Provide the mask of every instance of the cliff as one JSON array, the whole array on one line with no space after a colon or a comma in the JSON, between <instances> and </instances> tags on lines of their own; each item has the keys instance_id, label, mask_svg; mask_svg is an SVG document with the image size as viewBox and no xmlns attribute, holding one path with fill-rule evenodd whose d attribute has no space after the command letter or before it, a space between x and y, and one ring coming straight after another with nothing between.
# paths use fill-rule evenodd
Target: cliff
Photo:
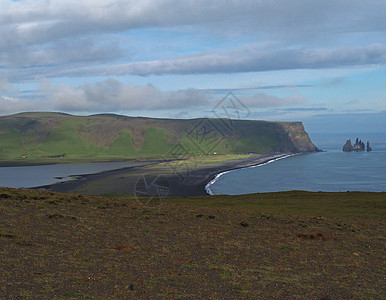
<instances>
[{"instance_id":1,"label":"cliff","mask_svg":"<svg viewBox=\"0 0 386 300\"><path fill-rule=\"evenodd\" d=\"M229 154L283 152L297 153L302 152L318 151L317 147L312 143L302 124L298 122L275 122L217 119L160 119L137 117L131 117L110 114L86 116L76 116L59 113L25 113L0 117L0 160L44 160L101 159L106 160L136 158L146 159L151 158L179 158L185 156L215 154Z\"/></svg>"},{"instance_id":2,"label":"cliff","mask_svg":"<svg viewBox=\"0 0 386 300\"><path fill-rule=\"evenodd\" d=\"M281 123L284 128L285 132L287 132L291 141L296 148L298 152L313 152L320 151L312 142L310 138L304 128L303 124L300 122L293 122L291 123Z\"/></svg>"}]
</instances>

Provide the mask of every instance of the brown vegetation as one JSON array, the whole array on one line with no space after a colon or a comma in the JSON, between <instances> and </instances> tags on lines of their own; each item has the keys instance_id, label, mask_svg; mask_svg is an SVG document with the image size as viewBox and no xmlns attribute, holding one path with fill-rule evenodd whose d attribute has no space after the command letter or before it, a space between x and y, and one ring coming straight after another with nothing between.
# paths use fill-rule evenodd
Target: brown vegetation
<instances>
[{"instance_id":1,"label":"brown vegetation","mask_svg":"<svg viewBox=\"0 0 386 300\"><path fill-rule=\"evenodd\" d=\"M316 202L312 197L321 197L321 193L304 193L298 192L225 197L174 198L163 201L158 209L147 209L134 199L123 199L1 188L0 193L0 299L383 299L384 294L385 193L358 193L366 202L361 202L355 193L351 195L352 202L341 200L339 209L323 209L323 201ZM335 199L346 195L327 193L330 203ZM264 202L266 196L277 204L270 206ZM346 216L342 205L353 208ZM308 201L313 205L303 210L299 209ZM372 211L377 211L374 217L370 216ZM290 213L298 208L298 213ZM242 206L244 197L246 205Z\"/></svg>"}]
</instances>

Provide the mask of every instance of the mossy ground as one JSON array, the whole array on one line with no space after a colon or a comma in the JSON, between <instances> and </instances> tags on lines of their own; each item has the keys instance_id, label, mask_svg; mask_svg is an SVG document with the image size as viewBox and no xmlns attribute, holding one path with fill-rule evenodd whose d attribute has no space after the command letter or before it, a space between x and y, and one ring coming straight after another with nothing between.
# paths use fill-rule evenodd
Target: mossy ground
<instances>
[{"instance_id":1,"label":"mossy ground","mask_svg":"<svg viewBox=\"0 0 386 300\"><path fill-rule=\"evenodd\" d=\"M385 295L384 273L385 267L385 193L319 193L291 192L234 196L222 196L187 198L171 198L160 202L158 207L151 209L142 206L139 200L121 197L113 198L2 188L0 194L0 298L5 299L323 299L382 299Z\"/></svg>"}]
</instances>

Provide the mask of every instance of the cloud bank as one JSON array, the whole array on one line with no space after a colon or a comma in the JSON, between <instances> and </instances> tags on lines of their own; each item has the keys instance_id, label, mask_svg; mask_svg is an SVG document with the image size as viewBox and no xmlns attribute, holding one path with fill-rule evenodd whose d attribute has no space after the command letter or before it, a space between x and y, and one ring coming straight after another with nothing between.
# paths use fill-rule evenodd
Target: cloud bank
<instances>
[{"instance_id":1,"label":"cloud bank","mask_svg":"<svg viewBox=\"0 0 386 300\"><path fill-rule=\"evenodd\" d=\"M177 109L203 106L208 104L208 97L197 90L191 89L176 91L164 92L151 85L143 86L133 86L129 84L125 84L113 79L108 79L94 84L86 84L75 88L65 84L55 85L47 81L43 82L40 87L40 91L44 94L46 98L51 100L54 109L57 110L73 112L82 111L102 112L115 111L152 110Z\"/></svg>"},{"instance_id":2,"label":"cloud bank","mask_svg":"<svg viewBox=\"0 0 386 300\"><path fill-rule=\"evenodd\" d=\"M48 110L74 112L118 112L129 113L135 111L173 111L175 114L186 109L200 109L203 111L207 111L213 107L222 98L217 98L212 94L205 91L194 89L193 88L174 91L162 91L152 85L138 86L123 83L111 78L91 84L89 83L77 87L73 87L67 84L54 84L47 79L43 79L40 84L37 93L40 97L31 99L14 98L2 96L0 98L0 114L4 114L12 112L31 111L37 110L40 106ZM246 96L239 97L240 101L247 107L251 109L258 108L265 108L284 107L299 104L307 104L308 101L300 95L294 95L290 97L277 97L269 95L265 93L257 93Z\"/></svg>"},{"instance_id":3,"label":"cloud bank","mask_svg":"<svg viewBox=\"0 0 386 300\"><path fill-rule=\"evenodd\" d=\"M248 47L225 52L223 51L178 57L168 59L145 62L138 62L121 65L89 68L83 68L66 72L61 75L71 75L75 76L104 74L105 75L122 75L129 74L133 75L168 74L188 74L221 73L256 72L277 70L333 68L339 67L369 65L377 65L386 63L386 46L375 44L367 47L339 48L333 49L303 50L287 50L273 51L269 49L260 49L260 47Z\"/></svg>"},{"instance_id":4,"label":"cloud bank","mask_svg":"<svg viewBox=\"0 0 386 300\"><path fill-rule=\"evenodd\" d=\"M76 65L95 65L130 59L126 54L132 48L130 43L122 45L117 37L138 30L169 30L194 32L207 38L236 37L241 36L259 38L258 45L273 45L264 49L260 49L252 44L225 52L220 49L208 53L199 51L186 56L175 55L166 59L135 62L105 69L96 67L94 73L106 71L109 75L127 73L141 75L167 73L196 73L258 71L304 68L325 68L352 65L385 64L385 45L377 44L378 39L365 41L365 46L352 45L344 47L322 48L315 40L324 41L356 32L373 32L374 36L385 35L386 22L382 12L386 10L386 2L380 1L366 2L355 0L349 2L336 0L316 1L297 0L291 1L240 1L222 0L210 2L201 0L192 1L188 0L173 1L167 0L118 1L106 0L89 1L31 0L18 1L2 0L0 14L0 68L12 68L41 67L45 75L56 76L56 71L47 72L48 66L71 65L59 69L59 74L68 72L72 75L83 75L81 71L71 72Z\"/></svg>"},{"instance_id":5,"label":"cloud bank","mask_svg":"<svg viewBox=\"0 0 386 300\"><path fill-rule=\"evenodd\" d=\"M71 112L91 110L96 111L115 111L180 109L184 111L207 106L214 99L202 90L209 87L204 76L231 75L237 78L238 74L290 70L327 70L351 68L384 68L386 61L386 2L382 0L330 0L320 1L298 0L212 0L86 0L82 1L68 0L0 0L0 113L36 109L53 109ZM300 94L275 96L268 93L247 95L244 100L249 106L258 108L307 105L309 98ZM195 82L195 88L168 89L169 82L160 85L152 84L154 77L202 76L203 82ZM312 85L292 78L287 82L296 86ZM142 83L123 84L133 77ZM36 88L42 78L47 78L46 83ZM142 84L144 78L148 78L149 85ZM213 78L213 86L222 87ZM269 82L274 86L282 83Z\"/></svg>"}]
</instances>

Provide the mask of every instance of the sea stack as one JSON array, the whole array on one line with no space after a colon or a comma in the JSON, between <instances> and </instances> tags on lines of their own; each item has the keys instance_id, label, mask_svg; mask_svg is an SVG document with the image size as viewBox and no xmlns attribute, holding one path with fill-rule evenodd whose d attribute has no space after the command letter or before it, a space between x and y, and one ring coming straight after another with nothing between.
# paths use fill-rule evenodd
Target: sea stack
<instances>
[{"instance_id":1,"label":"sea stack","mask_svg":"<svg viewBox=\"0 0 386 300\"><path fill-rule=\"evenodd\" d=\"M367 152L373 151L372 150L372 149L370 145L369 141L367 141L367 145L366 149L367 147Z\"/></svg>"},{"instance_id":2,"label":"sea stack","mask_svg":"<svg viewBox=\"0 0 386 300\"><path fill-rule=\"evenodd\" d=\"M351 139L350 139L348 140L347 140L345 145L343 147L343 151L345 152L349 152L353 151L353 147L351 143Z\"/></svg>"},{"instance_id":3,"label":"sea stack","mask_svg":"<svg viewBox=\"0 0 386 300\"><path fill-rule=\"evenodd\" d=\"M353 146L351 143L351 139L347 140L345 145L343 147L343 151L346 152L350 152L354 151L358 152L363 151L365 150L365 146L364 142L356 138L355 144ZM372 150L370 146L369 147L369 142L367 142L367 151L371 151Z\"/></svg>"},{"instance_id":4,"label":"sea stack","mask_svg":"<svg viewBox=\"0 0 386 300\"><path fill-rule=\"evenodd\" d=\"M356 151L364 151L365 149L365 145L362 141L357 138L356 141L356 142L353 147L353 150Z\"/></svg>"}]
</instances>

